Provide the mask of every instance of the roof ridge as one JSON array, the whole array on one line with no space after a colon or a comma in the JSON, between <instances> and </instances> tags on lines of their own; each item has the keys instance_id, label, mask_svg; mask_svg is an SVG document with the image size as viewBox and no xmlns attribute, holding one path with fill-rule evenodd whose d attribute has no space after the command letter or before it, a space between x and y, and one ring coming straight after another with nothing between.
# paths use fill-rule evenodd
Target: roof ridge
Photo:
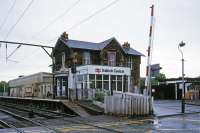
<instances>
[{"instance_id":1,"label":"roof ridge","mask_svg":"<svg viewBox=\"0 0 200 133\"><path fill-rule=\"evenodd\" d=\"M124 52L126 54L135 55L144 56L143 54L134 49L130 47L131 48L124 48L118 41L115 37L112 37L104 41L100 42L96 43L98 42L92 42L77 40L70 39L66 40L62 40L63 43L66 43L64 44L71 48L84 49L89 50L93 50L98 51L103 49L113 40L115 40L119 45Z\"/></svg>"},{"instance_id":2,"label":"roof ridge","mask_svg":"<svg viewBox=\"0 0 200 133\"><path fill-rule=\"evenodd\" d=\"M103 43L107 41L115 39L115 37L111 37L111 38L105 40L99 43Z\"/></svg>"},{"instance_id":3,"label":"roof ridge","mask_svg":"<svg viewBox=\"0 0 200 133\"><path fill-rule=\"evenodd\" d=\"M72 39L68 39L63 41L74 41L87 43L100 44L97 42L92 42L88 41L76 40Z\"/></svg>"}]
</instances>

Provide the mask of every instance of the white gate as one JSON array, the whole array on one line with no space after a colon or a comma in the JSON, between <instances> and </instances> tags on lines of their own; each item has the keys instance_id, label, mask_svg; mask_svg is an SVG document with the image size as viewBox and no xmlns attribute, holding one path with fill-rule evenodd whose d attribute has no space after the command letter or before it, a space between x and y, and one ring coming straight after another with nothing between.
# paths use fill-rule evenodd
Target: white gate
<instances>
[{"instance_id":1,"label":"white gate","mask_svg":"<svg viewBox=\"0 0 200 133\"><path fill-rule=\"evenodd\" d=\"M129 93L128 94L124 94L120 96L105 96L104 102L105 106L105 113L108 114L118 115L127 116L133 116L148 115L152 113L153 109L153 100L151 99L147 96L137 94L133 94Z\"/></svg>"}]
</instances>

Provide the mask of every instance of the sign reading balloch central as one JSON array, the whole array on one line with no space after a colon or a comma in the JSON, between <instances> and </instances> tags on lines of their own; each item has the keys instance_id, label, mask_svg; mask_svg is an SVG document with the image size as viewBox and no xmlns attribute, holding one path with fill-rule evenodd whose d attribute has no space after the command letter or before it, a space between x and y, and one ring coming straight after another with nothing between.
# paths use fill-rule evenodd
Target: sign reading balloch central
<instances>
[{"instance_id":1,"label":"sign reading balloch central","mask_svg":"<svg viewBox=\"0 0 200 133\"><path fill-rule=\"evenodd\" d=\"M130 68L126 67L118 67L106 66L90 65L85 65L87 66L82 66L76 69L78 69L81 75L82 74L86 73L90 74L98 74L113 75L130 75Z\"/></svg>"}]
</instances>

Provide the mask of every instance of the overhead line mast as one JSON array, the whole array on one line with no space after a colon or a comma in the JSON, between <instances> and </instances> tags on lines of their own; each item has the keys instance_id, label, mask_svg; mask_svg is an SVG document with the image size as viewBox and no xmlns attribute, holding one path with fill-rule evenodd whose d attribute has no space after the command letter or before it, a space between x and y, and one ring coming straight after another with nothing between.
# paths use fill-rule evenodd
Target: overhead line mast
<instances>
[{"instance_id":1,"label":"overhead line mast","mask_svg":"<svg viewBox=\"0 0 200 133\"><path fill-rule=\"evenodd\" d=\"M4 41L0 41L0 43L5 43L7 49L7 45L10 45L8 44L13 45L18 45L17 49L19 49L23 44L25 46L38 47L42 48L49 57L51 58L52 62L52 68L53 78L52 87L54 91L53 92L54 97L55 95L55 83L54 78L55 80L54 76L55 76L53 72L55 67L55 60L52 54L47 51L46 48L51 49L53 53L54 47L49 46L45 45L41 45L26 43L18 42ZM16 49L15 50L16 52ZM7 56L7 53L6 54Z\"/></svg>"},{"instance_id":2,"label":"overhead line mast","mask_svg":"<svg viewBox=\"0 0 200 133\"><path fill-rule=\"evenodd\" d=\"M147 62L146 73L145 88L149 96L151 97L151 65L152 57L153 43L153 39L154 33L153 35L154 31L154 5L153 5L149 8L151 8L151 15L150 24L149 39L148 51Z\"/></svg>"}]
</instances>

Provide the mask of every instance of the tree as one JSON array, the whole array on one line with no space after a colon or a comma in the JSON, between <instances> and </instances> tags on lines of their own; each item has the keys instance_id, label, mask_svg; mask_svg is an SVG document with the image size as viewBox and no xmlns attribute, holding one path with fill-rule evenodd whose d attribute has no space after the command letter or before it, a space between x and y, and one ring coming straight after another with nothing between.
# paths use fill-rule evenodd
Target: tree
<instances>
[{"instance_id":1,"label":"tree","mask_svg":"<svg viewBox=\"0 0 200 133\"><path fill-rule=\"evenodd\" d=\"M143 89L145 88L145 78L141 78L140 81L140 88Z\"/></svg>"},{"instance_id":2,"label":"tree","mask_svg":"<svg viewBox=\"0 0 200 133\"><path fill-rule=\"evenodd\" d=\"M151 85L158 85L159 83L160 82L164 81L166 78L165 74L161 73L159 75L154 78L151 78ZM140 88L143 89L145 88L145 78L141 78L140 81Z\"/></svg>"},{"instance_id":3,"label":"tree","mask_svg":"<svg viewBox=\"0 0 200 133\"><path fill-rule=\"evenodd\" d=\"M165 80L166 78L165 74L161 73L159 75L155 77L155 81L156 80L159 82L161 82Z\"/></svg>"},{"instance_id":4,"label":"tree","mask_svg":"<svg viewBox=\"0 0 200 133\"><path fill-rule=\"evenodd\" d=\"M9 87L8 83L4 81L0 81L0 92L4 92L4 88L5 86L5 91L8 92L9 91Z\"/></svg>"},{"instance_id":5,"label":"tree","mask_svg":"<svg viewBox=\"0 0 200 133\"><path fill-rule=\"evenodd\" d=\"M160 81L161 82L164 81L166 78L165 74L161 73L160 74L151 80L151 84L154 85L158 85Z\"/></svg>"}]
</instances>

